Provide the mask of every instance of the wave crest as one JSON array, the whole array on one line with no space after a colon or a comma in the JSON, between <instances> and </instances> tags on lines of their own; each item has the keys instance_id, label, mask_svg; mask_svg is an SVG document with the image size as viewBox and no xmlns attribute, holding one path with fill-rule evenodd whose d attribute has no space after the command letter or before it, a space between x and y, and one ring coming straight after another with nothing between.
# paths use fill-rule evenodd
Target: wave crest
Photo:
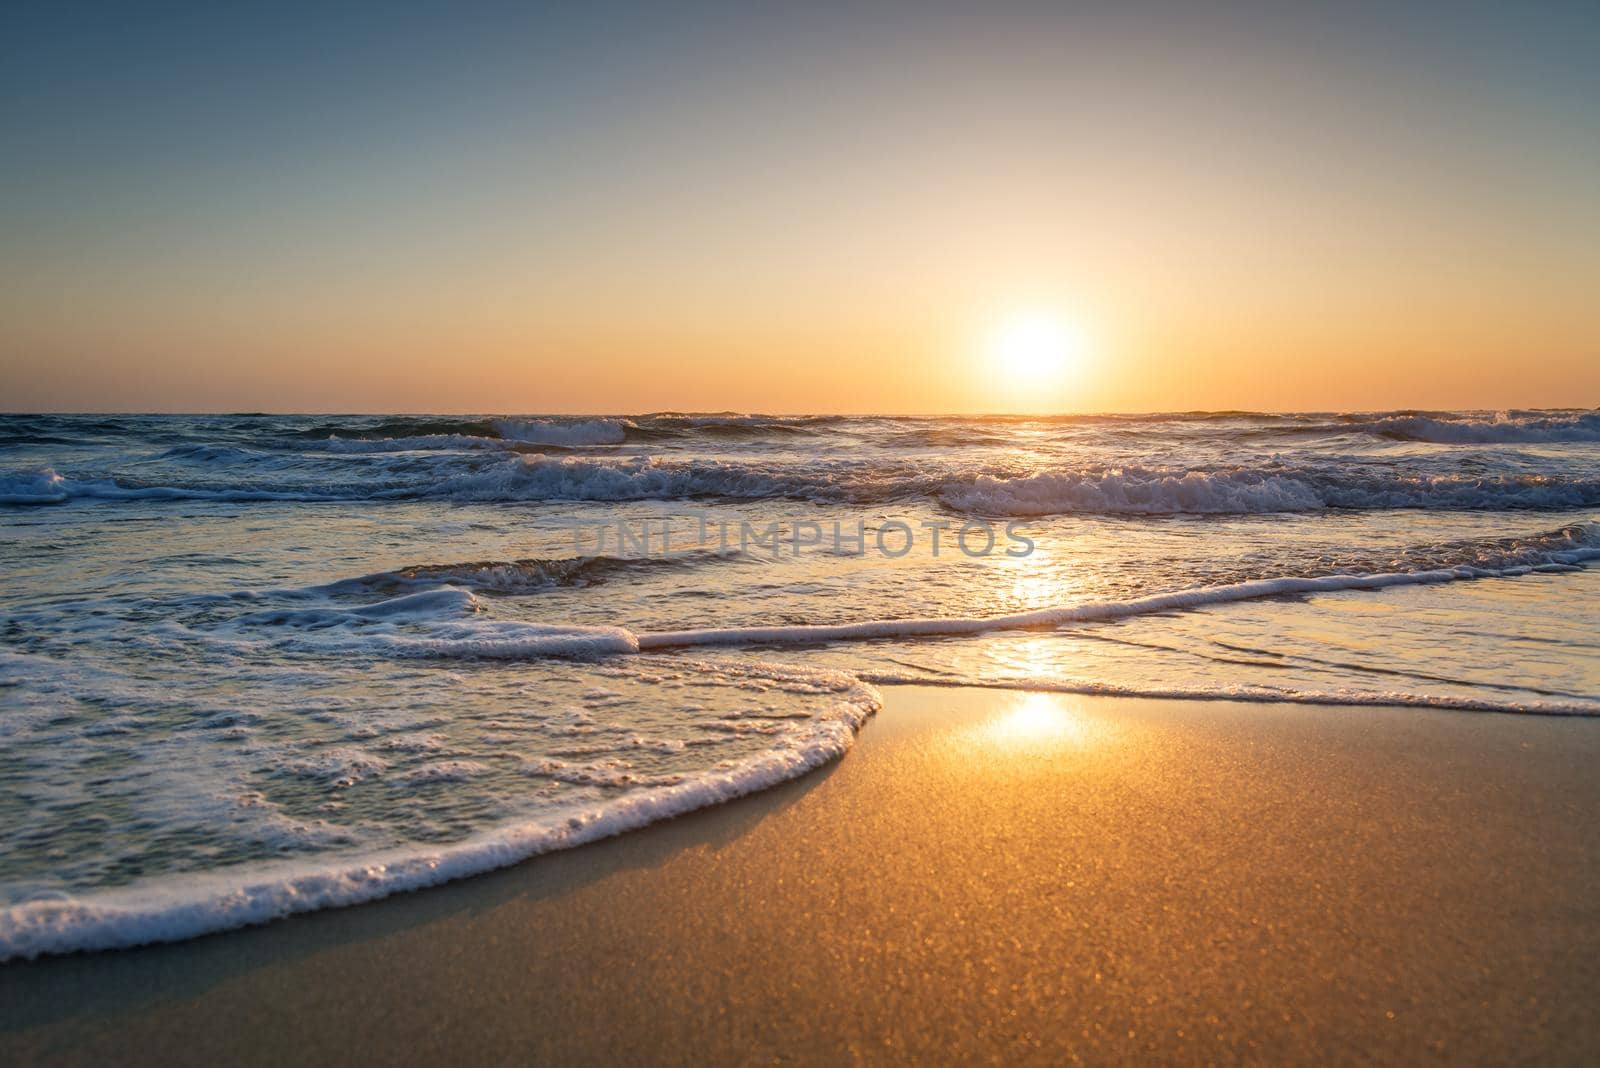
<instances>
[{"instance_id":1,"label":"wave crest","mask_svg":"<svg viewBox=\"0 0 1600 1068\"><path fill-rule=\"evenodd\" d=\"M571 447L599 446L622 444L632 423L626 420L593 419L570 422L534 419L496 419L491 424L501 439L537 445Z\"/></svg>"},{"instance_id":2,"label":"wave crest","mask_svg":"<svg viewBox=\"0 0 1600 1068\"><path fill-rule=\"evenodd\" d=\"M1396 415L1361 424L1360 429L1392 440L1447 444L1548 444L1600 442L1600 413L1582 413L1570 415L1501 412L1487 419L1417 415Z\"/></svg>"},{"instance_id":3,"label":"wave crest","mask_svg":"<svg viewBox=\"0 0 1600 1068\"><path fill-rule=\"evenodd\" d=\"M1590 507L1600 503L1600 481L1537 475L1481 477L1372 474L1336 474L1304 469L1271 470L1229 469L1211 471L1132 468L1066 473L1047 472L1018 478L977 477L968 481L949 484L939 493L943 503L958 511L991 515L1034 516L1064 514L1248 514L1336 509L1543 510Z\"/></svg>"}]
</instances>

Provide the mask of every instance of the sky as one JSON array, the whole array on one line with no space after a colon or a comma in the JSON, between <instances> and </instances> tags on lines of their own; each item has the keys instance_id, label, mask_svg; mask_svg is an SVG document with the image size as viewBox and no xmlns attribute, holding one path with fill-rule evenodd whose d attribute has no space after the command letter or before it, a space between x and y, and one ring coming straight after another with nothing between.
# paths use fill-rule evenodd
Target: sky
<instances>
[{"instance_id":1,"label":"sky","mask_svg":"<svg viewBox=\"0 0 1600 1068\"><path fill-rule=\"evenodd\" d=\"M6 3L0 23L0 410L579 412L714 410L875 413L1589 407L1600 402L1600 4L1292 5L599 4L94 5ZM1019 318L1050 322L1074 343L1041 370L997 352Z\"/></svg>"}]
</instances>

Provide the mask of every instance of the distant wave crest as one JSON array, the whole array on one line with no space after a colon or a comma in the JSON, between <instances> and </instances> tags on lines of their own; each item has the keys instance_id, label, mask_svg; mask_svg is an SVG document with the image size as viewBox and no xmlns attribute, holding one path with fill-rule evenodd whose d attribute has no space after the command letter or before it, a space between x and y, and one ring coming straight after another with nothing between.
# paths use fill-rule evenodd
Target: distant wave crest
<instances>
[{"instance_id":1,"label":"distant wave crest","mask_svg":"<svg viewBox=\"0 0 1600 1068\"><path fill-rule=\"evenodd\" d=\"M226 502L436 500L497 502L620 501L711 498L803 500L844 504L875 504L932 499L957 512L994 516L1212 514L1249 514L1333 509L1558 510L1600 506L1600 479L1553 475L1408 475L1394 471L1286 466L1200 470L1136 467L1050 471L1014 477L984 473L960 479L919 474L914 464L889 468L841 462L834 464L638 457L557 457L535 454L510 457L462 474L448 474L449 466L430 466L418 480L302 485L270 483L176 485L144 484L124 479L72 479L50 468L0 475L0 505L50 505L77 499L134 501L191 500Z\"/></svg>"},{"instance_id":2,"label":"distant wave crest","mask_svg":"<svg viewBox=\"0 0 1600 1068\"><path fill-rule=\"evenodd\" d=\"M1420 414L1391 416L1354 424L1364 431L1395 440L1448 444L1551 444L1600 442L1600 413L1590 412L1565 415L1523 412L1501 412L1487 418L1430 416Z\"/></svg>"},{"instance_id":3,"label":"distant wave crest","mask_svg":"<svg viewBox=\"0 0 1600 1068\"><path fill-rule=\"evenodd\" d=\"M572 422L520 419L498 419L491 423L501 438L530 444L572 447L622 444L626 440L628 428L633 424L626 420L592 419Z\"/></svg>"},{"instance_id":4,"label":"distant wave crest","mask_svg":"<svg viewBox=\"0 0 1600 1068\"><path fill-rule=\"evenodd\" d=\"M1600 481L1539 475L1474 477L1341 473L1310 469L1201 471L1131 468L1101 471L1044 473L1014 479L986 476L947 485L939 495L945 504L958 511L991 515L1034 516L1062 514L1243 514L1316 511L1325 509L1550 510L1600 505Z\"/></svg>"}]
</instances>

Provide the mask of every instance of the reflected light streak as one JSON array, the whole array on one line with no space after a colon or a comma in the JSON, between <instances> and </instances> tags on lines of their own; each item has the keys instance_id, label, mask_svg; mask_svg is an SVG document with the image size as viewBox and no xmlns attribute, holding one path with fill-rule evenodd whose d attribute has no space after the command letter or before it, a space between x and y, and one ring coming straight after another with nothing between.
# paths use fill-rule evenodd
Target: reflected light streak
<instances>
[{"instance_id":1,"label":"reflected light streak","mask_svg":"<svg viewBox=\"0 0 1600 1068\"><path fill-rule=\"evenodd\" d=\"M1062 695L1039 693L1022 693L995 718L982 726L982 736L991 743L1007 747L1035 748L1047 746L1081 746L1089 740L1091 731L1087 722Z\"/></svg>"}]
</instances>

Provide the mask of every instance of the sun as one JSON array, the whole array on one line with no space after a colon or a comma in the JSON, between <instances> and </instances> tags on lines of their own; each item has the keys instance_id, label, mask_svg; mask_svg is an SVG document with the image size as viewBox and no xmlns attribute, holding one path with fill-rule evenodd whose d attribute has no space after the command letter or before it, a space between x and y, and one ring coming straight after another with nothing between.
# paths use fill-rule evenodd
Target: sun
<instances>
[{"instance_id":1,"label":"sun","mask_svg":"<svg viewBox=\"0 0 1600 1068\"><path fill-rule=\"evenodd\" d=\"M1001 319L993 329L986 346L986 360L1006 384L1035 389L1059 385L1069 372L1079 369L1086 356L1089 344L1081 323L1046 311L1030 310L1011 314Z\"/></svg>"}]
</instances>

